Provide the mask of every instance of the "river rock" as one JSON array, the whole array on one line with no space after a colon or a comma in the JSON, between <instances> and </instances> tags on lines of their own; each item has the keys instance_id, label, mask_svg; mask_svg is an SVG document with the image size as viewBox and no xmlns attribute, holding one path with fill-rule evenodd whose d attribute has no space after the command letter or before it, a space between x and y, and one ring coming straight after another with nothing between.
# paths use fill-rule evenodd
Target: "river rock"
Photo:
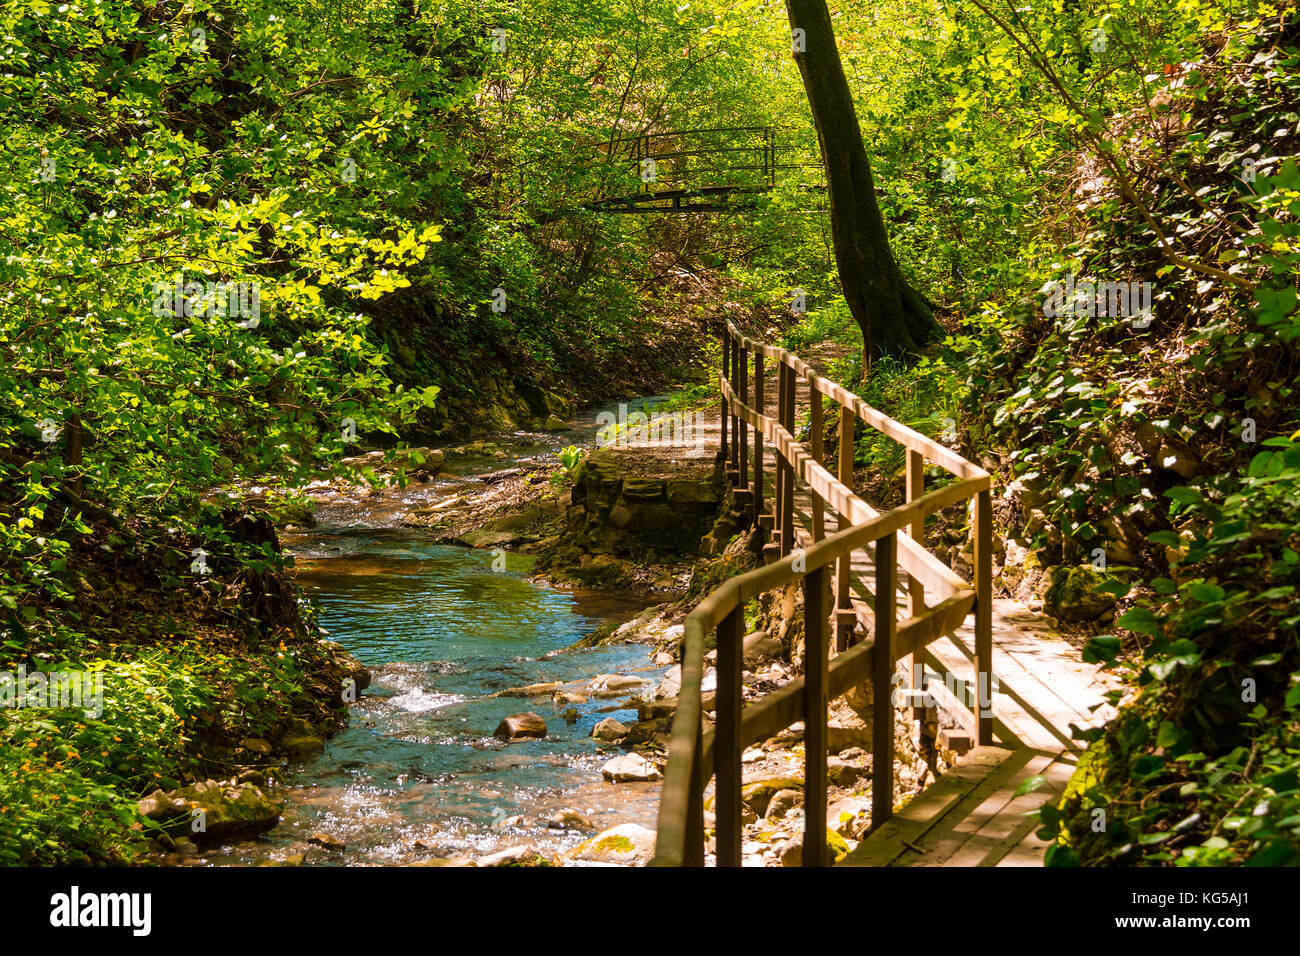
<instances>
[{"instance_id":1,"label":"river rock","mask_svg":"<svg viewBox=\"0 0 1300 956\"><path fill-rule=\"evenodd\" d=\"M476 862L477 867L526 866L534 865L537 860L542 859L536 848L530 845L522 845L504 849L479 858Z\"/></svg>"},{"instance_id":2,"label":"river rock","mask_svg":"<svg viewBox=\"0 0 1300 956\"><path fill-rule=\"evenodd\" d=\"M850 787L860 780L871 776L871 770L856 765L838 757L828 757L827 762L828 779L835 785L841 787Z\"/></svg>"},{"instance_id":3,"label":"river rock","mask_svg":"<svg viewBox=\"0 0 1300 956\"><path fill-rule=\"evenodd\" d=\"M148 798L150 805L140 807L143 813L159 807L157 819L170 820L169 829L175 829L199 843L207 844L251 838L274 827L278 823L283 809L280 803L272 799L259 787L251 783L225 788L218 781L208 780L164 794L160 790Z\"/></svg>"},{"instance_id":4,"label":"river rock","mask_svg":"<svg viewBox=\"0 0 1300 956\"><path fill-rule=\"evenodd\" d=\"M566 809L557 812L548 819L547 826L552 829L579 830L591 830L595 828L594 824L575 810Z\"/></svg>"},{"instance_id":5,"label":"river rock","mask_svg":"<svg viewBox=\"0 0 1300 956\"><path fill-rule=\"evenodd\" d=\"M656 687L654 695L656 699L661 700L679 697L681 685L681 665L675 665L666 671L660 682ZM701 679L701 694L716 692L717 681L716 668L709 667L705 669Z\"/></svg>"},{"instance_id":6,"label":"river rock","mask_svg":"<svg viewBox=\"0 0 1300 956\"><path fill-rule=\"evenodd\" d=\"M294 759L301 759L324 750L325 742L322 738L313 735L299 734L282 737L279 742L281 749Z\"/></svg>"},{"instance_id":7,"label":"river rock","mask_svg":"<svg viewBox=\"0 0 1300 956\"><path fill-rule=\"evenodd\" d=\"M358 693L369 687L372 679L370 671L351 653L335 641L324 641L328 650L332 675L339 685L339 695L335 698L334 703L342 703L342 683L349 679L355 682L355 688Z\"/></svg>"},{"instance_id":8,"label":"river rock","mask_svg":"<svg viewBox=\"0 0 1300 956\"><path fill-rule=\"evenodd\" d=\"M1098 589L1107 579L1090 567L1061 566L1050 569L1051 582L1044 596L1044 610L1049 614L1067 621L1081 622L1094 620L1117 605L1117 598L1113 595Z\"/></svg>"},{"instance_id":9,"label":"river rock","mask_svg":"<svg viewBox=\"0 0 1300 956\"><path fill-rule=\"evenodd\" d=\"M784 790L802 791L804 787L803 779L792 777L774 777L743 784L742 789L742 803L758 816L765 816L769 804L776 794Z\"/></svg>"},{"instance_id":10,"label":"river rock","mask_svg":"<svg viewBox=\"0 0 1300 956\"><path fill-rule=\"evenodd\" d=\"M614 742L626 736L631 728L614 718L605 718L597 723L593 728L591 733L591 737L609 742Z\"/></svg>"},{"instance_id":11,"label":"river rock","mask_svg":"<svg viewBox=\"0 0 1300 956\"><path fill-rule=\"evenodd\" d=\"M606 780L613 782L648 782L662 779L662 774L656 766L638 753L629 753L608 761L602 768L602 774Z\"/></svg>"},{"instance_id":12,"label":"river rock","mask_svg":"<svg viewBox=\"0 0 1300 956\"><path fill-rule=\"evenodd\" d=\"M533 712L526 712L506 716L495 729L494 736L500 739L511 740L523 738L544 738L547 734L547 728L543 718Z\"/></svg>"},{"instance_id":13,"label":"river rock","mask_svg":"<svg viewBox=\"0 0 1300 956\"><path fill-rule=\"evenodd\" d=\"M651 682L643 678L627 675L603 674L592 679L588 686L587 691L590 696L598 698L609 698L631 693L638 693L646 688Z\"/></svg>"},{"instance_id":14,"label":"river rock","mask_svg":"<svg viewBox=\"0 0 1300 956\"><path fill-rule=\"evenodd\" d=\"M317 832L307 839L307 843L323 847L330 850L341 851L346 849L346 844L341 840L327 833L321 832Z\"/></svg>"},{"instance_id":15,"label":"river rock","mask_svg":"<svg viewBox=\"0 0 1300 956\"><path fill-rule=\"evenodd\" d=\"M766 818L770 820L781 819L789 810L803 805L804 797L803 793L797 790L785 789L777 792L773 795L767 806L765 814Z\"/></svg>"},{"instance_id":16,"label":"river rock","mask_svg":"<svg viewBox=\"0 0 1300 956\"><path fill-rule=\"evenodd\" d=\"M756 631L743 638L742 652L744 665L751 670L759 665L775 658L783 652L784 646L778 638L770 636L762 631Z\"/></svg>"},{"instance_id":17,"label":"river rock","mask_svg":"<svg viewBox=\"0 0 1300 956\"><path fill-rule=\"evenodd\" d=\"M570 429L569 424L562 419L552 413L547 418L543 426L543 430L550 432L566 431Z\"/></svg>"},{"instance_id":18,"label":"river rock","mask_svg":"<svg viewBox=\"0 0 1300 956\"><path fill-rule=\"evenodd\" d=\"M624 824L600 833L566 852L562 858L565 862L582 862L612 864L628 866L645 866L654 855L656 838L655 831L636 824Z\"/></svg>"},{"instance_id":19,"label":"river rock","mask_svg":"<svg viewBox=\"0 0 1300 956\"><path fill-rule=\"evenodd\" d=\"M546 682L511 688L500 692L500 696L509 697L521 697L542 696L554 694L564 685L560 682Z\"/></svg>"},{"instance_id":20,"label":"river rock","mask_svg":"<svg viewBox=\"0 0 1300 956\"><path fill-rule=\"evenodd\" d=\"M857 839L868 826L870 817L870 797L865 795L847 797L833 803L827 810L827 820L830 827L843 836Z\"/></svg>"},{"instance_id":21,"label":"river rock","mask_svg":"<svg viewBox=\"0 0 1300 956\"><path fill-rule=\"evenodd\" d=\"M778 852L783 867L798 867L802 865L803 833L798 833L781 845ZM849 847L843 836L828 828L826 832L826 841L830 859L832 863L837 863L849 853Z\"/></svg>"},{"instance_id":22,"label":"river rock","mask_svg":"<svg viewBox=\"0 0 1300 956\"><path fill-rule=\"evenodd\" d=\"M271 754L273 749L270 742L262 738L244 738L241 742L241 746L252 753L263 756L267 756Z\"/></svg>"}]
</instances>

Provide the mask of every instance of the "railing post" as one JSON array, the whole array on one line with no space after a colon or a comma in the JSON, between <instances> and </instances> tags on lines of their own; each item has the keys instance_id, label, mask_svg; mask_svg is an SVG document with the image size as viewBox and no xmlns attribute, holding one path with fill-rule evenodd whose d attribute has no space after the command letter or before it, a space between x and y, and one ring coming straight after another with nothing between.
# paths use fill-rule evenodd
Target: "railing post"
<instances>
[{"instance_id":1,"label":"railing post","mask_svg":"<svg viewBox=\"0 0 1300 956\"><path fill-rule=\"evenodd\" d=\"M733 485L739 480L740 426L740 417L734 410L731 416L731 432L732 442L730 452L730 470ZM734 337L729 336L730 348L730 366L733 389L740 378L739 367L739 344Z\"/></svg>"},{"instance_id":2,"label":"railing post","mask_svg":"<svg viewBox=\"0 0 1300 956\"><path fill-rule=\"evenodd\" d=\"M748 437L750 425L742 419L736 419L739 423L739 487L748 495L749 485ZM738 359L736 367L740 400L745 404L749 404L748 369L748 354L746 350L738 346Z\"/></svg>"},{"instance_id":3,"label":"railing post","mask_svg":"<svg viewBox=\"0 0 1300 956\"><path fill-rule=\"evenodd\" d=\"M703 750L703 713L701 713L695 727L694 759L691 770L684 831L684 841L683 866L704 867L704 832L703 795L707 777L704 767Z\"/></svg>"},{"instance_id":4,"label":"railing post","mask_svg":"<svg viewBox=\"0 0 1300 956\"><path fill-rule=\"evenodd\" d=\"M827 705L829 659L827 633L827 568L821 565L807 574L803 581L805 629L804 667L805 673L804 697L805 753L804 836L802 854L802 866L827 866L829 862L826 842L827 788Z\"/></svg>"},{"instance_id":5,"label":"railing post","mask_svg":"<svg viewBox=\"0 0 1300 956\"><path fill-rule=\"evenodd\" d=\"M824 453L823 443L824 419L823 398L821 392L816 389L814 378L809 378L810 413L810 455L820 464ZM814 542L819 541L825 536L823 499L814 487L811 491L812 507L811 519L812 525L812 535Z\"/></svg>"},{"instance_id":6,"label":"railing post","mask_svg":"<svg viewBox=\"0 0 1300 956\"><path fill-rule=\"evenodd\" d=\"M985 489L976 496L974 529L975 591L975 652L976 743L981 746L991 745L993 741L992 579L992 518L991 491Z\"/></svg>"},{"instance_id":7,"label":"railing post","mask_svg":"<svg viewBox=\"0 0 1300 956\"><path fill-rule=\"evenodd\" d=\"M764 435L760 429L756 429L754 441L754 527L759 529L764 508ZM764 383L764 356L761 350L756 349L754 355L754 407L760 416L765 415Z\"/></svg>"},{"instance_id":8,"label":"railing post","mask_svg":"<svg viewBox=\"0 0 1300 956\"><path fill-rule=\"evenodd\" d=\"M892 816L894 768L894 709L892 697L894 666L893 649L895 626L895 603L897 548L896 532L892 532L876 542L875 633L874 637L872 677L873 685L873 751L872 828L878 827Z\"/></svg>"},{"instance_id":9,"label":"railing post","mask_svg":"<svg viewBox=\"0 0 1300 956\"><path fill-rule=\"evenodd\" d=\"M909 504L924 495L924 455L908 447L906 456L905 501ZM916 616L924 610L924 587L921 581L909 575L909 615ZM919 544L924 544L924 515L912 521L909 532L910 537Z\"/></svg>"},{"instance_id":10,"label":"railing post","mask_svg":"<svg viewBox=\"0 0 1300 956\"><path fill-rule=\"evenodd\" d=\"M777 553L784 555L785 544L781 539L781 533L784 526L784 506L785 502L784 487L786 477L783 454L779 447L774 448L775 481L774 500L774 519L773 528L775 541L778 546ZM778 425L783 425L785 416L785 403L786 393L784 385L786 370L786 365L779 358L776 362L777 379L776 384L776 397L777 401L776 418Z\"/></svg>"},{"instance_id":11,"label":"railing post","mask_svg":"<svg viewBox=\"0 0 1300 956\"><path fill-rule=\"evenodd\" d=\"M847 649L855 623L851 593L851 554L846 554L838 560L836 579L836 626L835 643L837 651L841 652ZM855 417L852 409L842 405L839 414L837 479L849 489L853 490L853 465ZM841 530L851 524L851 515L841 515L836 530Z\"/></svg>"},{"instance_id":12,"label":"railing post","mask_svg":"<svg viewBox=\"0 0 1300 956\"><path fill-rule=\"evenodd\" d=\"M720 398L720 431L721 437L720 456L725 470L728 453L728 425L729 411L728 404L722 384L728 381L728 361L730 353L729 343L730 339L729 331L724 324L721 339L722 354L721 359Z\"/></svg>"},{"instance_id":13,"label":"railing post","mask_svg":"<svg viewBox=\"0 0 1300 956\"><path fill-rule=\"evenodd\" d=\"M794 495L795 473L793 460L783 458L785 478L782 487L781 556L786 557L795 545L794 528ZM784 417L781 424L792 437L794 430L796 395L796 375L794 369L782 363L785 370L784 389Z\"/></svg>"},{"instance_id":14,"label":"railing post","mask_svg":"<svg viewBox=\"0 0 1300 956\"><path fill-rule=\"evenodd\" d=\"M924 455L908 447L906 452L905 487L905 502L909 504L924 495ZM918 616L925 611L923 582L908 574L908 614L913 617ZM917 653L909 656L907 663L908 686L924 691L923 668L923 654ZM924 516L920 516L911 523L908 534L918 544L924 546Z\"/></svg>"},{"instance_id":15,"label":"railing post","mask_svg":"<svg viewBox=\"0 0 1300 956\"><path fill-rule=\"evenodd\" d=\"M726 616L717 628L717 691L715 701L716 728L713 747L716 783L714 804L717 866L722 867L737 867L741 865L741 753L740 740L742 700L741 655L744 622L742 608L737 607Z\"/></svg>"}]
</instances>

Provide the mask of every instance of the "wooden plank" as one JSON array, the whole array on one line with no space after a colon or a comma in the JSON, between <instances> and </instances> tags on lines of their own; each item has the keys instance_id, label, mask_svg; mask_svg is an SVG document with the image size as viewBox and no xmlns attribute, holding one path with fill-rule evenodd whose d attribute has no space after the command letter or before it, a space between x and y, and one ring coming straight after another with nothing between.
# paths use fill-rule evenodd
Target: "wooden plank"
<instances>
[{"instance_id":1,"label":"wooden plank","mask_svg":"<svg viewBox=\"0 0 1300 956\"><path fill-rule=\"evenodd\" d=\"M795 471L792 458L787 458L785 465L785 478L782 490L781 555L784 559L793 549L794 536L793 531L793 508ZM793 370L784 366L784 410L781 425L793 437L795 414L795 376ZM797 445L801 458L807 455L802 445Z\"/></svg>"},{"instance_id":2,"label":"wooden plank","mask_svg":"<svg viewBox=\"0 0 1300 956\"><path fill-rule=\"evenodd\" d=\"M810 386L835 402L849 407L854 414L872 427L905 446L921 453L929 460L962 478L987 476L987 472L966 461L946 447L894 420L867 404L847 389L818 375L814 369L797 356L785 350L746 337L728 320L727 325L729 333L739 338L743 347L762 353L776 362L787 366L807 379Z\"/></svg>"},{"instance_id":3,"label":"wooden plank","mask_svg":"<svg viewBox=\"0 0 1300 956\"><path fill-rule=\"evenodd\" d=\"M874 830L837 865L842 866L888 866L907 850L907 843L914 843L941 820L946 813L971 791L993 770L1012 755L1013 751L997 747L977 747L964 756L942 777L894 814L891 820Z\"/></svg>"},{"instance_id":4,"label":"wooden plank","mask_svg":"<svg viewBox=\"0 0 1300 956\"><path fill-rule=\"evenodd\" d=\"M754 527L758 529L760 517L764 510L764 470L765 466L764 445L764 435L762 429L755 427L754 440ZM764 379L763 356L762 352L754 352L754 406L759 416L763 417L764 403Z\"/></svg>"},{"instance_id":5,"label":"wooden plank","mask_svg":"<svg viewBox=\"0 0 1300 956\"><path fill-rule=\"evenodd\" d=\"M733 409L731 417L731 431L732 439L730 451L731 468L739 474L739 454L740 448L739 435L740 425L738 417ZM729 336L729 350L730 354L729 367L730 372L729 381L739 381L740 345L736 338Z\"/></svg>"},{"instance_id":6,"label":"wooden plank","mask_svg":"<svg viewBox=\"0 0 1300 956\"><path fill-rule=\"evenodd\" d=\"M717 689L715 707L716 725L713 754L716 779L715 804L717 866L739 867L741 863L741 747L739 743L743 688L741 676L742 664L741 648L744 626L742 609L736 608L727 615L717 629Z\"/></svg>"},{"instance_id":7,"label":"wooden plank","mask_svg":"<svg viewBox=\"0 0 1300 956\"><path fill-rule=\"evenodd\" d=\"M992 516L990 491L982 490L976 496L974 572L976 589L975 624L975 667L978 702L977 742L982 745L989 745L993 739L993 706L992 693L993 669L992 646Z\"/></svg>"},{"instance_id":8,"label":"wooden plank","mask_svg":"<svg viewBox=\"0 0 1300 956\"><path fill-rule=\"evenodd\" d=\"M740 425L740 429L738 437L739 451L739 483L741 489L749 489L749 470L748 437L750 426L745 423ZM738 353L735 365L738 381L739 396L742 402L747 402L749 397L748 374L748 353L738 347ZM735 421L739 423L740 419L736 417Z\"/></svg>"},{"instance_id":9,"label":"wooden plank","mask_svg":"<svg viewBox=\"0 0 1300 956\"><path fill-rule=\"evenodd\" d=\"M899 858L896 865L909 866L931 866L942 865L963 847L980 828L995 819L1012 798L1019 783L1050 765L1051 759L1020 747L956 804L920 840L912 841L914 846Z\"/></svg>"},{"instance_id":10,"label":"wooden plank","mask_svg":"<svg viewBox=\"0 0 1300 956\"><path fill-rule=\"evenodd\" d=\"M693 850L694 824L697 817L695 802L703 787L699 779L701 762L697 758L702 750L702 704L700 698L703 658L703 635L698 621L687 620L682 646L681 687L678 706L671 726L669 747L670 755L661 789L657 825L656 851L652 866L687 866ZM702 858L702 803L699 812L701 862Z\"/></svg>"},{"instance_id":11,"label":"wooden plank","mask_svg":"<svg viewBox=\"0 0 1300 956\"><path fill-rule=\"evenodd\" d=\"M838 481L846 489L852 490L853 480L854 423L850 409L842 406L840 410L838 440ZM852 556L846 555L839 559L836 575L836 607L841 610L852 609L852 600L850 588ZM837 651L842 652L847 648L849 636L845 627L836 627L835 644ZM836 507L837 514L844 514L843 509Z\"/></svg>"},{"instance_id":12,"label":"wooden plank","mask_svg":"<svg viewBox=\"0 0 1300 956\"><path fill-rule=\"evenodd\" d=\"M946 860L946 866L994 866L1041 824L1025 815L1059 799L1071 775L1071 768L1059 761L1052 761L1045 766L1031 769L1031 773L1018 777L1008 789L1008 798L998 814L977 829L963 846ZM1016 797L1013 790L1034 773L1042 774L1046 779L1045 787Z\"/></svg>"},{"instance_id":13,"label":"wooden plank","mask_svg":"<svg viewBox=\"0 0 1300 956\"><path fill-rule=\"evenodd\" d=\"M879 826L888 820L892 813L894 781L894 706L892 698L894 666L895 594L895 533L877 541L877 598L874 659L873 664L873 759L872 826Z\"/></svg>"},{"instance_id":14,"label":"wooden plank","mask_svg":"<svg viewBox=\"0 0 1300 956\"><path fill-rule=\"evenodd\" d=\"M725 462L728 452L728 431L727 426L729 415L728 391L727 384L728 380L727 371L729 348L731 338L727 330L723 331L721 341L722 354L721 359L720 388L722 394L720 412L721 433L720 438L720 456Z\"/></svg>"},{"instance_id":15,"label":"wooden plank","mask_svg":"<svg viewBox=\"0 0 1300 956\"><path fill-rule=\"evenodd\" d=\"M805 748L805 826L802 859L802 866L826 866L830 864L826 842L827 787L827 717L829 674L829 652L827 636L827 608L825 602L827 570L823 566L805 576L803 591L805 614L805 692L804 696Z\"/></svg>"},{"instance_id":16,"label":"wooden plank","mask_svg":"<svg viewBox=\"0 0 1300 956\"><path fill-rule=\"evenodd\" d=\"M910 448L906 450L905 501L909 503L924 495L924 455ZM909 575L909 615L916 615L924 605L924 584L914 576ZM907 532L911 539L919 545L924 546L924 515L914 520Z\"/></svg>"},{"instance_id":17,"label":"wooden plank","mask_svg":"<svg viewBox=\"0 0 1300 956\"><path fill-rule=\"evenodd\" d=\"M823 497L831 508L852 524L860 524L879 516L879 512L853 493L809 454L780 423L742 406L725 381L722 386L726 398L757 431L762 431L768 444L777 452L778 470L781 457L793 462L797 474ZM900 565L928 588L934 588L941 597L947 597L968 583L909 537L900 540ZM917 500L929 502L924 508L912 510L916 503L892 510L907 513L909 524L917 514L924 516L966 499L989 486L989 476L983 475L945 486L940 497L933 492Z\"/></svg>"},{"instance_id":18,"label":"wooden plank","mask_svg":"<svg viewBox=\"0 0 1300 956\"><path fill-rule=\"evenodd\" d=\"M824 412L822 394L812 389L810 396L810 443L812 456L818 462L822 461L824 454ZM823 500L815 489L811 489L811 533L813 541L820 541L825 535L825 521Z\"/></svg>"}]
</instances>

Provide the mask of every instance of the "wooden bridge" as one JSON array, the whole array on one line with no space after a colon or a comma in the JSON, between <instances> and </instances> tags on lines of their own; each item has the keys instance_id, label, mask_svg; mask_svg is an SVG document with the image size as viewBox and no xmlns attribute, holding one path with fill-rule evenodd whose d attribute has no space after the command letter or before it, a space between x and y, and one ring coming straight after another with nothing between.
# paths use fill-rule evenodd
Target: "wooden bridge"
<instances>
[{"instance_id":1,"label":"wooden bridge","mask_svg":"<svg viewBox=\"0 0 1300 956\"><path fill-rule=\"evenodd\" d=\"M646 132L634 136L613 138L593 148L596 161L578 165L578 173L588 194L580 204L583 209L615 214L642 214L692 212L724 213L751 210L758 206L758 197L776 188L779 171L821 168L819 153L795 130L768 126L753 126Z\"/></svg>"},{"instance_id":2,"label":"wooden bridge","mask_svg":"<svg viewBox=\"0 0 1300 956\"><path fill-rule=\"evenodd\" d=\"M803 720L805 748L803 866L827 866L827 702L868 681L874 689L871 832L841 865L992 864L1042 862L1026 813L1062 792L1077 753L1071 725L1089 726L1106 715L1092 710L1106 689L1065 642L1045 631L1030 612L992 598L992 488L989 474L937 442L889 418L785 350L749 339L728 322L722 341L721 455L746 519L767 532L766 565L727 581L701 601L685 622L679 702L672 726L653 866L704 865L706 857L704 795L710 777L714 778L715 858L718 866L741 865L742 751ZM804 675L747 707L742 707L742 643L745 605L758 595L797 582L802 586L805 622ZM896 813L894 803L894 728L897 711L945 688L956 688L949 702L967 710L962 721L975 746L935 783ZM858 419L906 447L905 504L881 514L852 491L853 434ZM972 508L974 535L973 583L955 573L923 546L925 518L954 505ZM701 695L705 636L717 631L716 730L707 732ZM835 475L822 464L827 400L838 405L838 460ZM897 688L896 669L901 661L922 663L920 686ZM768 362L775 371L775 417L768 415ZM795 439L796 419L807 413L808 446ZM926 464L943 473L937 488L925 491ZM1016 788L1029 777L1042 777L1040 790L1020 795Z\"/></svg>"}]
</instances>

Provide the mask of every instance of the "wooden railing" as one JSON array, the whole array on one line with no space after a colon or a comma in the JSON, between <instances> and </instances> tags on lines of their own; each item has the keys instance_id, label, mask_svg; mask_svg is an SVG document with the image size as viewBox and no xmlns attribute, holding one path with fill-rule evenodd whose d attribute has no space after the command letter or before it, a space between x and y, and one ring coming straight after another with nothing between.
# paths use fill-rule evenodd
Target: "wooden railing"
<instances>
[{"instance_id":1,"label":"wooden railing","mask_svg":"<svg viewBox=\"0 0 1300 956\"><path fill-rule=\"evenodd\" d=\"M895 670L901 658L920 657L929 643L956 630L974 612L974 723L977 744L992 743L991 476L947 448L881 413L789 352L745 337L729 321L723 337L721 457L747 519L770 533L765 566L728 580L705 598L687 618L681 652L681 680L658 816L655 866L703 865L705 858L704 792L710 775L715 778L716 861L719 866L740 866L742 797L741 754L747 748L803 720L805 752L803 866L826 866L827 703L869 679L874 690L871 825L876 828L890 817L893 806ZM805 622L804 675L747 707L742 707L742 649L745 604L760 594L801 581ZM855 420L859 419L906 447L906 503L885 513L877 512L851 490ZM964 580L925 549L923 530L927 515L974 498L974 585ZM871 638L853 642L858 615L851 602L853 551L875 545L875 583ZM706 635L717 629L715 732L706 733L701 691ZM823 466L824 398L839 404L837 475ZM811 540L806 548L795 547L794 483L801 482L811 491ZM808 383L810 448L795 440L797 378ZM924 490L924 465L930 461L958 479L927 494ZM776 418L765 415L765 359L776 363ZM765 446L774 450L775 470L771 512L765 494ZM900 582L908 585L908 618L898 621L895 596ZM825 508L839 515L839 531L825 536ZM927 588L935 594L933 606L925 605Z\"/></svg>"}]
</instances>

